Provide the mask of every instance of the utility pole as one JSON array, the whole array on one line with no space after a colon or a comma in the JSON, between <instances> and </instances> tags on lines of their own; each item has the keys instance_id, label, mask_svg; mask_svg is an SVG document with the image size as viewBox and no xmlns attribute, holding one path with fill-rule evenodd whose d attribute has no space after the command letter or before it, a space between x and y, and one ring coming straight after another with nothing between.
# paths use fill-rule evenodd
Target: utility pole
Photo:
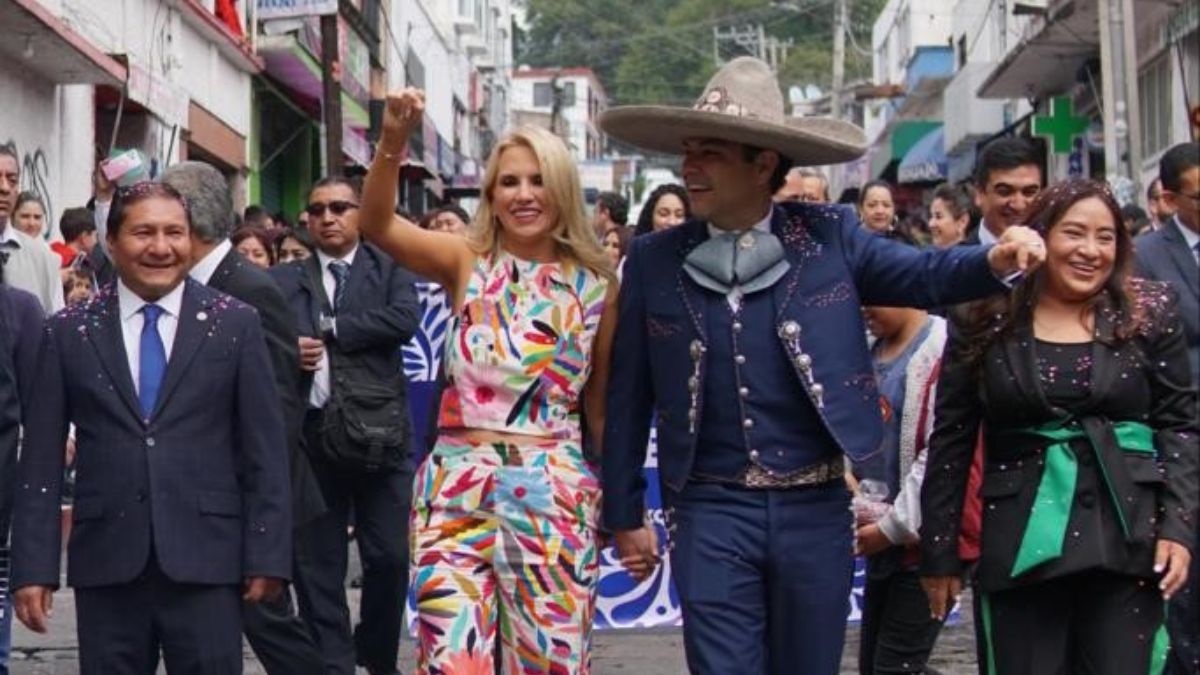
<instances>
[{"instance_id":1,"label":"utility pole","mask_svg":"<svg viewBox=\"0 0 1200 675\"><path fill-rule=\"evenodd\" d=\"M1101 67L1103 98L1104 141L1107 177L1122 204L1135 202L1140 191L1141 147L1135 140L1140 137L1136 72L1134 49L1131 0L1099 0L1098 22L1101 41Z\"/></svg>"},{"instance_id":2,"label":"utility pole","mask_svg":"<svg viewBox=\"0 0 1200 675\"><path fill-rule=\"evenodd\" d=\"M325 173L329 176L343 174L342 147L342 126L341 91L339 75L340 67L335 67L339 57L338 14L321 15L320 24L321 28L322 78L323 88L322 109L324 128L324 144Z\"/></svg>"},{"instance_id":3,"label":"utility pole","mask_svg":"<svg viewBox=\"0 0 1200 675\"><path fill-rule=\"evenodd\" d=\"M837 0L835 8L833 44L832 84L831 93L831 118L836 119L841 119L842 113L842 103L841 98L844 85L845 53L845 33L848 28L848 6L849 0Z\"/></svg>"}]
</instances>

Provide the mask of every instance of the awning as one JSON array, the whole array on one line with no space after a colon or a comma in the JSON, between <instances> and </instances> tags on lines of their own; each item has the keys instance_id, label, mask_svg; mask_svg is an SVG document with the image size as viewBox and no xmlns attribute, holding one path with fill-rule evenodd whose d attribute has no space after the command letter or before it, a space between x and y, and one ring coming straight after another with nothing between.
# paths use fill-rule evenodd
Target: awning
<instances>
[{"instance_id":1,"label":"awning","mask_svg":"<svg viewBox=\"0 0 1200 675\"><path fill-rule=\"evenodd\" d=\"M948 161L944 146L944 126L939 125L910 147L899 164L898 173L898 183L909 183L935 182L944 180L948 173Z\"/></svg>"},{"instance_id":2,"label":"awning","mask_svg":"<svg viewBox=\"0 0 1200 675\"><path fill-rule=\"evenodd\" d=\"M39 0L12 0L8 2L0 2L0 24L3 28L4 37L0 42L0 53L11 67L28 71L46 81L61 84L103 84L119 86L126 80L126 69L118 62L98 49L88 40L69 27L45 8Z\"/></svg>"},{"instance_id":3,"label":"awning","mask_svg":"<svg viewBox=\"0 0 1200 675\"><path fill-rule=\"evenodd\" d=\"M299 42L292 34L260 36L258 50L264 61L266 73L295 93L312 101L320 102L323 92L323 86L321 65ZM369 128L369 113L360 103L343 91L341 97L343 119L346 125L361 129Z\"/></svg>"},{"instance_id":4,"label":"awning","mask_svg":"<svg viewBox=\"0 0 1200 675\"><path fill-rule=\"evenodd\" d=\"M941 128L942 122L931 120L907 119L896 122L889 130L882 134L878 143L879 150L871 159L871 175L878 178L892 179L899 163L916 143L936 128Z\"/></svg>"},{"instance_id":5,"label":"awning","mask_svg":"<svg viewBox=\"0 0 1200 675\"><path fill-rule=\"evenodd\" d=\"M1098 9L1099 4L1094 0L1058 0L1053 2L1039 29L1035 27L992 71L977 92L980 97L997 99L1026 98L1040 99L1069 90L1076 83L1080 68L1089 60L1099 56L1100 43ZM1178 0L1137 0L1135 20L1138 26L1151 25L1160 20L1179 4Z\"/></svg>"}]
</instances>

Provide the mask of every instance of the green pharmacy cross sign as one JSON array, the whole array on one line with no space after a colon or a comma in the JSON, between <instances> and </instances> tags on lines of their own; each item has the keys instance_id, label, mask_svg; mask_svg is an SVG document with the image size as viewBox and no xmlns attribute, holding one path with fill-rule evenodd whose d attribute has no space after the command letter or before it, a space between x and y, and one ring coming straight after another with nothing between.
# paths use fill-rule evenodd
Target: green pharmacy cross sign
<instances>
[{"instance_id":1,"label":"green pharmacy cross sign","mask_svg":"<svg viewBox=\"0 0 1200 675\"><path fill-rule=\"evenodd\" d=\"M1064 96L1050 98L1050 115L1034 116L1033 121L1033 131L1034 135L1051 139L1052 151L1057 154L1069 154L1073 149L1073 142L1075 138L1085 133L1090 125L1090 120L1085 117L1075 116L1071 99Z\"/></svg>"}]
</instances>

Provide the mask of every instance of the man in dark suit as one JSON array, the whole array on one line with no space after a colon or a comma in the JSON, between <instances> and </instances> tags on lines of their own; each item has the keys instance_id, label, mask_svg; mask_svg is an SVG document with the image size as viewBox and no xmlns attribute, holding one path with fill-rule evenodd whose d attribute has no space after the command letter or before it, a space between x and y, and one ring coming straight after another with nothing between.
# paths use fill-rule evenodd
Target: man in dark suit
<instances>
[{"instance_id":1,"label":"man in dark suit","mask_svg":"<svg viewBox=\"0 0 1200 675\"><path fill-rule=\"evenodd\" d=\"M40 301L32 294L9 286L3 282L3 264L0 262L0 531L7 534L18 451L18 443L23 402L27 402L32 388L42 327L43 313ZM0 541L0 618L0 673L7 673L7 662L10 649L12 608L9 590L9 553L7 541Z\"/></svg>"},{"instance_id":2,"label":"man in dark suit","mask_svg":"<svg viewBox=\"0 0 1200 675\"><path fill-rule=\"evenodd\" d=\"M224 176L214 167L203 162L188 161L168 167L161 180L178 190L187 200L191 212L192 266L190 276L195 280L244 302L257 310L264 329L276 392L283 410L290 452L293 524L297 529L323 513L324 505L309 462L303 450L301 430L304 408L299 392L299 357L294 322L279 288L266 272L246 260L233 247L228 238L235 222L231 196ZM313 637L293 609L290 593L284 592L276 598L247 608L244 618L247 638L267 671L273 675L319 675L324 672Z\"/></svg>"},{"instance_id":3,"label":"man in dark suit","mask_svg":"<svg viewBox=\"0 0 1200 675\"><path fill-rule=\"evenodd\" d=\"M407 517L411 506L411 472L407 456L410 428L405 401L405 383L399 349L418 329L420 314L413 276L373 246L361 241L355 217L359 198L357 187L343 178L328 178L318 182L309 192L306 224L316 243L317 253L308 259L272 268L297 323L304 378L300 388L309 405L304 427L307 448L329 512L304 528L299 540L297 589L303 617L316 636L329 673L353 674L356 661L373 673L395 672L408 573ZM387 456L377 463L347 456L332 437L345 430L345 425L324 423L342 393L358 382L387 394L383 397L398 410ZM345 588L351 508L355 535L364 567L360 622L351 635Z\"/></svg>"},{"instance_id":4,"label":"man in dark suit","mask_svg":"<svg viewBox=\"0 0 1200 675\"><path fill-rule=\"evenodd\" d=\"M1167 151L1160 160L1161 197L1167 209L1174 211L1174 217L1156 230L1138 238L1135 243L1137 263L1142 276L1171 283L1176 290L1189 353L1193 386L1200 386L1200 143L1192 142L1177 145ZM1194 556L1187 585L1172 601L1167 617L1172 647L1169 669L1172 675L1192 674L1200 663L1200 556Z\"/></svg>"},{"instance_id":5,"label":"man in dark suit","mask_svg":"<svg viewBox=\"0 0 1200 675\"><path fill-rule=\"evenodd\" d=\"M1042 158L1035 143L1023 138L1007 137L990 142L980 153L974 171L975 202L982 216L977 227L967 235L962 243L968 245L995 243L1009 226L1020 223L1025 211L1043 187Z\"/></svg>"},{"instance_id":6,"label":"man in dark suit","mask_svg":"<svg viewBox=\"0 0 1200 675\"><path fill-rule=\"evenodd\" d=\"M68 556L68 582L75 588L81 672L149 675L157 669L160 650L169 673L241 673L241 607L278 594L291 569L291 527L286 438L279 402L271 385L269 359L257 314L244 304L187 279L191 244L187 211L180 193L161 183L144 183L119 193L110 213L106 240L120 279L92 300L59 313L47 322L19 467L13 519L13 582L17 617L32 630L45 633L61 558L60 491L67 423L76 424L76 496Z\"/></svg>"},{"instance_id":7,"label":"man in dark suit","mask_svg":"<svg viewBox=\"0 0 1200 675\"><path fill-rule=\"evenodd\" d=\"M869 233L844 207L771 202L791 164L829 164L852 160L867 149L861 130L838 120L785 120L783 99L769 66L745 56L730 62L714 76L693 110L638 106L610 109L600 121L606 133L649 150L683 153L683 176L696 218L678 227L635 239L624 266L603 446L604 521L613 529L620 559L654 560L656 543L643 526L646 483L642 471L652 418L657 418L658 462L672 541L672 571L683 609L685 646L690 671L702 675L727 673L833 675L840 665L852 577L853 521L844 473L844 459L862 460L877 452L882 434L878 389L865 338L861 305L924 306L960 302L1003 290L999 278L1042 250L1040 238L1027 228L1011 227L997 245L921 251Z\"/></svg>"}]
</instances>

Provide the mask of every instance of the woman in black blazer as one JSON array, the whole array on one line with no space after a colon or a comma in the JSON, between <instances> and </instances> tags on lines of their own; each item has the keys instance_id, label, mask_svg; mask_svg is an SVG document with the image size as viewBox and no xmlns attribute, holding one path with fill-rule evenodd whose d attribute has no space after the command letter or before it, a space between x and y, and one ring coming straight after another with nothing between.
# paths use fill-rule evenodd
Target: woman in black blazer
<instances>
[{"instance_id":1,"label":"woman in black blazer","mask_svg":"<svg viewBox=\"0 0 1200 675\"><path fill-rule=\"evenodd\" d=\"M983 301L958 311L945 352L922 498L922 577L935 616L942 616L958 594L962 569L957 553L959 524L975 440L982 424L985 444L985 473L980 493L983 499L982 554L977 571L985 660L979 668L989 675L1081 672L1120 675L1160 671L1165 655L1164 600L1181 588L1186 578L1197 514L1197 397L1191 383L1181 322L1168 286L1129 277L1133 246L1108 187L1092 181L1069 181L1046 190L1031 207L1027 224L1044 234L1047 262L1007 296Z\"/></svg>"}]
</instances>

